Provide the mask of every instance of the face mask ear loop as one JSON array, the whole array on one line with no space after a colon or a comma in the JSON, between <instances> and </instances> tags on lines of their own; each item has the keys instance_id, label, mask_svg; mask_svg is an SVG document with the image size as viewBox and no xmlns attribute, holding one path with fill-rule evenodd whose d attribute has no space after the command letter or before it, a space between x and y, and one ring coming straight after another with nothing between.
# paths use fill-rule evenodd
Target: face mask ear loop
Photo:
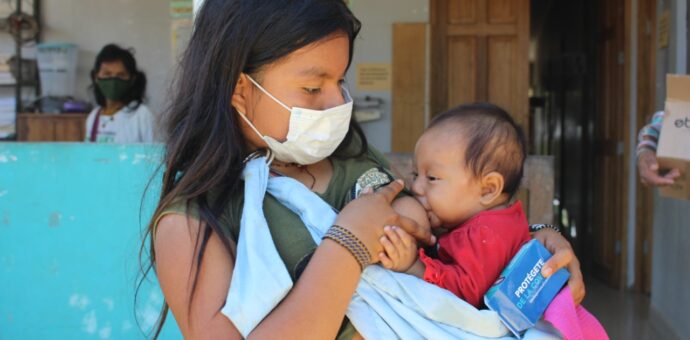
<instances>
[{"instance_id":1,"label":"face mask ear loop","mask_svg":"<svg viewBox=\"0 0 690 340\"><path fill-rule=\"evenodd\" d=\"M291 108L286 105L271 94L260 85L251 77L249 75L245 74L246 77L258 88L265 94L275 101L276 102L285 108L286 110L291 111Z\"/></svg>"},{"instance_id":2,"label":"face mask ear loop","mask_svg":"<svg viewBox=\"0 0 690 340\"><path fill-rule=\"evenodd\" d=\"M274 160L275 158L275 154L270 150L272 149L268 148L266 150L266 157L267 165L270 166Z\"/></svg>"},{"instance_id":3,"label":"face mask ear loop","mask_svg":"<svg viewBox=\"0 0 690 340\"><path fill-rule=\"evenodd\" d=\"M259 131L256 128L248 119L245 114L239 111L237 111L238 113L252 129L259 137L263 139L263 137ZM270 166L270 164L274 161L275 157L274 153L269 149L271 148L267 148L266 151L266 160L268 165Z\"/></svg>"},{"instance_id":4,"label":"face mask ear loop","mask_svg":"<svg viewBox=\"0 0 690 340\"><path fill-rule=\"evenodd\" d=\"M251 128L259 137L259 138L263 139L263 136L248 118L247 118L245 114L239 111L237 111L238 113Z\"/></svg>"},{"instance_id":5,"label":"face mask ear loop","mask_svg":"<svg viewBox=\"0 0 690 340\"><path fill-rule=\"evenodd\" d=\"M350 102L354 100L353 99L350 94L349 89L348 91L347 87L341 85L341 87L343 95L345 101L345 105L346 104Z\"/></svg>"}]
</instances>

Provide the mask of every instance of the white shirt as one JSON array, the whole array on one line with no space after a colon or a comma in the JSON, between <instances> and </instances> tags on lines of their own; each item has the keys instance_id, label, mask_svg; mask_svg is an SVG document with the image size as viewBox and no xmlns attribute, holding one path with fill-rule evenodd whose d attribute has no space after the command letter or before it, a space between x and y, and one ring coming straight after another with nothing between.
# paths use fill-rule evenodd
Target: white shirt
<instances>
[{"instance_id":1,"label":"white shirt","mask_svg":"<svg viewBox=\"0 0 690 340\"><path fill-rule=\"evenodd\" d=\"M155 142L154 133L154 119L153 115L146 105L141 104L134 110L132 104L124 107L111 116L100 114L96 136L96 142L101 143L116 143L120 144L135 143L151 143ZM102 108L99 106L91 111L86 121L86 142L91 141L91 134L94 128L94 122L98 113Z\"/></svg>"}]
</instances>

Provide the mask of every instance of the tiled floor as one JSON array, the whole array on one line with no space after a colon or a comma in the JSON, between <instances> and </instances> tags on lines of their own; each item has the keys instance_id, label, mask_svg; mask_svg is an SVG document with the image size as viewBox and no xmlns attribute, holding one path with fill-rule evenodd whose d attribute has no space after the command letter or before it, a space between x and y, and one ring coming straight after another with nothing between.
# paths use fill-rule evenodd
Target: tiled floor
<instances>
[{"instance_id":1,"label":"tiled floor","mask_svg":"<svg viewBox=\"0 0 690 340\"><path fill-rule=\"evenodd\" d=\"M647 339L662 339L662 337L649 326L649 310L650 300L648 296L633 293L614 290L606 286L601 282L595 279L591 279L586 282L587 290L587 295L583 304L586 308L600 320L612 340L625 339L638 339L642 340Z\"/></svg>"}]
</instances>

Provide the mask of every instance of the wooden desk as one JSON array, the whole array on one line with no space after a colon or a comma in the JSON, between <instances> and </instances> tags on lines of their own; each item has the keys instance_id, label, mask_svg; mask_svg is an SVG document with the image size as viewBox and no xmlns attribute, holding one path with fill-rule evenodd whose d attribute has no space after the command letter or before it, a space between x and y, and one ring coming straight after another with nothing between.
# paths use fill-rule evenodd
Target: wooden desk
<instances>
[{"instance_id":1,"label":"wooden desk","mask_svg":"<svg viewBox=\"0 0 690 340\"><path fill-rule=\"evenodd\" d=\"M17 141L41 141L45 142L56 141L73 141L80 142L85 140L85 124L88 113L65 113L63 114L19 114L17 118Z\"/></svg>"}]
</instances>

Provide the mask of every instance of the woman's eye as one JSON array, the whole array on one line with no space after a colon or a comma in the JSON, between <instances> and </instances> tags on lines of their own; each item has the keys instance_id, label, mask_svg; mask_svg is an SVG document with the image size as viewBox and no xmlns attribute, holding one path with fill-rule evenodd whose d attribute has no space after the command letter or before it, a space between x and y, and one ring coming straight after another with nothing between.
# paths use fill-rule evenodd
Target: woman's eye
<instances>
[{"instance_id":1,"label":"woman's eye","mask_svg":"<svg viewBox=\"0 0 690 340\"><path fill-rule=\"evenodd\" d=\"M416 179L418 177L418 173L413 171L412 173L411 171L411 176Z\"/></svg>"},{"instance_id":2,"label":"woman's eye","mask_svg":"<svg viewBox=\"0 0 690 340\"><path fill-rule=\"evenodd\" d=\"M433 176L427 176L427 179L430 181L434 181L438 180L438 178Z\"/></svg>"},{"instance_id":3,"label":"woman's eye","mask_svg":"<svg viewBox=\"0 0 690 340\"><path fill-rule=\"evenodd\" d=\"M312 95L320 93L321 89L319 88L303 88L306 93Z\"/></svg>"}]
</instances>

